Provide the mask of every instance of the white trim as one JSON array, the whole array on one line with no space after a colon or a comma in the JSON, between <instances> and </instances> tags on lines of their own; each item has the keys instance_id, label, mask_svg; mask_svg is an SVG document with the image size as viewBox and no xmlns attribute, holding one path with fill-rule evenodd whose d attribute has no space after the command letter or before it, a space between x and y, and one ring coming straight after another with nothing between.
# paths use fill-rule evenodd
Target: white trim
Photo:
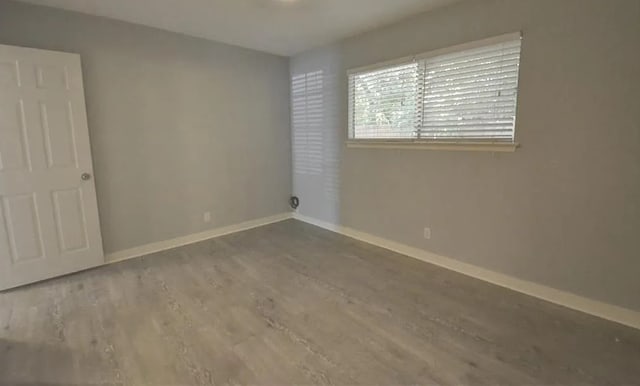
<instances>
[{"instance_id":1,"label":"white trim","mask_svg":"<svg viewBox=\"0 0 640 386\"><path fill-rule=\"evenodd\" d=\"M571 293L485 269L447 257L442 256L417 248L379 237L347 227L330 223L295 213L292 218L371 244L432 264L472 277L519 292L569 308L638 329L640 329L640 312L576 295Z\"/></svg>"},{"instance_id":2,"label":"white trim","mask_svg":"<svg viewBox=\"0 0 640 386\"><path fill-rule=\"evenodd\" d=\"M352 75L380 70L386 67L410 63L415 61L465 50L511 41L518 39L522 39L522 31L503 34L487 38L446 47L408 56L376 63L347 70L347 75Z\"/></svg>"},{"instance_id":3,"label":"white trim","mask_svg":"<svg viewBox=\"0 0 640 386\"><path fill-rule=\"evenodd\" d=\"M418 149L431 150L454 151L477 151L500 152L515 152L519 145L518 143L494 142L467 142L423 141L403 140L387 141L365 140L366 139L357 140L351 139L346 142L347 148L375 148L398 149Z\"/></svg>"},{"instance_id":4,"label":"white trim","mask_svg":"<svg viewBox=\"0 0 640 386\"><path fill-rule=\"evenodd\" d=\"M105 256L105 264L109 264L162 251L206 240L213 238L254 228L278 222L292 218L292 213L288 212L248 221L237 224L216 228L202 232L163 241L148 244L112 253Z\"/></svg>"}]
</instances>

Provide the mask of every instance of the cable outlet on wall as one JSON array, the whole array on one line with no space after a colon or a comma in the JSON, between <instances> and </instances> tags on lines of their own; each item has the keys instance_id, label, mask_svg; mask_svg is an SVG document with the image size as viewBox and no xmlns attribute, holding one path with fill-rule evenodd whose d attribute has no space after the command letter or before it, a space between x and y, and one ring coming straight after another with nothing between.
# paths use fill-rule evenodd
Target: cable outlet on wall
<instances>
[{"instance_id":1,"label":"cable outlet on wall","mask_svg":"<svg viewBox=\"0 0 640 386\"><path fill-rule=\"evenodd\" d=\"M424 230L424 238L428 240L432 239L431 238L431 228L427 227L425 227Z\"/></svg>"},{"instance_id":2,"label":"cable outlet on wall","mask_svg":"<svg viewBox=\"0 0 640 386\"><path fill-rule=\"evenodd\" d=\"M206 223L210 223L211 221L211 212L204 212L203 215L203 221Z\"/></svg>"}]
</instances>

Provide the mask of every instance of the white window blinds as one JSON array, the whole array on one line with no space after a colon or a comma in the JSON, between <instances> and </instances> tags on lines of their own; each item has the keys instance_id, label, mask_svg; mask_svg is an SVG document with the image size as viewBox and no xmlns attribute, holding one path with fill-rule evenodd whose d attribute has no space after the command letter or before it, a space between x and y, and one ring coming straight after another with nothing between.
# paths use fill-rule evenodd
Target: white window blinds
<instances>
[{"instance_id":1,"label":"white window blinds","mask_svg":"<svg viewBox=\"0 0 640 386\"><path fill-rule=\"evenodd\" d=\"M416 113L419 100L419 67L417 63L413 62L354 75L350 77L350 86L352 94L352 117L355 138L412 138L415 133L416 124L418 123Z\"/></svg>"},{"instance_id":2,"label":"white window blinds","mask_svg":"<svg viewBox=\"0 0 640 386\"><path fill-rule=\"evenodd\" d=\"M386 139L457 142L470 141L513 142L514 138L521 39L514 34L465 45L443 54L419 56L400 63L367 70L350 72L349 78L350 94L350 139Z\"/></svg>"}]
</instances>

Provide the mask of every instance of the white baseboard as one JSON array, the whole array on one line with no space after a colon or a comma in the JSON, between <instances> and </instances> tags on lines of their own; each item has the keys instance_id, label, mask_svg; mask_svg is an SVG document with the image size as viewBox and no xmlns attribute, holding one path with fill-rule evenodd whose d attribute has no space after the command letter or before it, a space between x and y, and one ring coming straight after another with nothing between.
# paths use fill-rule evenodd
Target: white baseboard
<instances>
[{"instance_id":1,"label":"white baseboard","mask_svg":"<svg viewBox=\"0 0 640 386\"><path fill-rule=\"evenodd\" d=\"M333 224L295 213L292 218L371 244L429 263L475 278L560 305L634 328L640 329L640 312L576 295L571 293L485 269L447 257L442 256L420 249L379 237L347 227Z\"/></svg>"},{"instance_id":2,"label":"white baseboard","mask_svg":"<svg viewBox=\"0 0 640 386\"><path fill-rule=\"evenodd\" d=\"M202 232L176 238L148 244L105 255L105 263L109 264L162 251L167 250L205 240L258 227L292 218L292 213L287 212L271 216L248 221L236 224L212 229Z\"/></svg>"}]
</instances>

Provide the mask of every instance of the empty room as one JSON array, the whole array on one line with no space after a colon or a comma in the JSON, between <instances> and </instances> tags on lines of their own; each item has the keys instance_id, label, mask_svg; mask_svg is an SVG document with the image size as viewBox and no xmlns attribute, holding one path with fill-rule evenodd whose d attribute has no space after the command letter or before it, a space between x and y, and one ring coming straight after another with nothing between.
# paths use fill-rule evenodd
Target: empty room
<instances>
[{"instance_id":1,"label":"empty room","mask_svg":"<svg viewBox=\"0 0 640 386\"><path fill-rule=\"evenodd\" d=\"M640 0L0 0L0 385L640 385Z\"/></svg>"}]
</instances>

